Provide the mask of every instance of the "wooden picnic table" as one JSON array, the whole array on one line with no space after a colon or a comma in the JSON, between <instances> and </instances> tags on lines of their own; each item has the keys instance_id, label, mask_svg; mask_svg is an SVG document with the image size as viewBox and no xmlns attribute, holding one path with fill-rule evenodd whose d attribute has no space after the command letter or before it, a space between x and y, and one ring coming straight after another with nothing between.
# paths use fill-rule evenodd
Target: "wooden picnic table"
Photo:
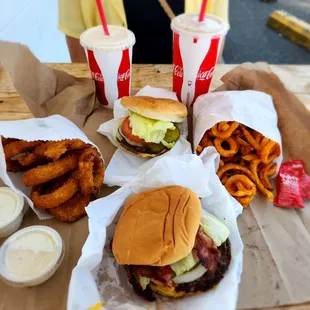
<instances>
[{"instance_id":1,"label":"wooden picnic table","mask_svg":"<svg viewBox=\"0 0 310 310\"><path fill-rule=\"evenodd\" d=\"M32 115L27 107L16 91L8 74L0 64L0 121L9 120L16 120L32 118ZM296 94L299 99L303 102L310 112L310 65L269 65L270 69L279 76L287 88ZM172 65L133 65L133 72L132 89L139 89L149 83L154 87L171 88ZM63 70L72 75L79 77L90 77L87 64L48 64L53 68ZM225 64L217 66L211 87L211 91L221 85L220 77L227 72L234 68L237 65L231 65ZM310 303L305 304L287 306L283 307L267 308L261 310L306 310L310 309Z\"/></svg>"}]
</instances>

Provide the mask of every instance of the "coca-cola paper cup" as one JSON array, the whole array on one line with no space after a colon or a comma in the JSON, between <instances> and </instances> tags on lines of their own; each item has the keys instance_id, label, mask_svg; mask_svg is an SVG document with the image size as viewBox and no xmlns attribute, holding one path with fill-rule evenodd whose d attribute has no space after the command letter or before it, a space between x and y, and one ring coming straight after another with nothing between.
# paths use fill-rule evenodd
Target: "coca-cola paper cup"
<instances>
[{"instance_id":1,"label":"coca-cola paper cup","mask_svg":"<svg viewBox=\"0 0 310 310\"><path fill-rule=\"evenodd\" d=\"M92 77L95 82L97 97L100 103L106 107L113 108L113 104L116 99L130 95L131 75L132 53L132 48L135 42L135 36L131 31L123 27L109 25L110 36L105 35L101 25L87 30L81 35L80 40L81 45L84 47Z\"/></svg>"},{"instance_id":2,"label":"coca-cola paper cup","mask_svg":"<svg viewBox=\"0 0 310 310\"><path fill-rule=\"evenodd\" d=\"M223 40L228 30L228 27L223 20L216 16L205 14L204 21L198 22L198 14L183 14L174 18L171 23L171 27L173 31L173 91L177 93L178 99L188 106L192 104L198 96L209 91L212 78Z\"/></svg>"}]
</instances>

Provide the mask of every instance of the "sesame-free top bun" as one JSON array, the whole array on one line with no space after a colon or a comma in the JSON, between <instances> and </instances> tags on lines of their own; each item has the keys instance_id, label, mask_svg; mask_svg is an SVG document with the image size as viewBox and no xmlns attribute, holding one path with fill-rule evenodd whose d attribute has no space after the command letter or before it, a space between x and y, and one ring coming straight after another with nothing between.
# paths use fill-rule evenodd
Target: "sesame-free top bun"
<instances>
[{"instance_id":1,"label":"sesame-free top bun","mask_svg":"<svg viewBox=\"0 0 310 310\"><path fill-rule=\"evenodd\" d=\"M133 96L131 97L123 97L121 100L121 104L125 107L132 111L148 118L165 121L169 121L177 123L181 123L187 116L187 109L185 105L178 101L170 99L160 98L156 98L145 96Z\"/></svg>"},{"instance_id":2,"label":"sesame-free top bun","mask_svg":"<svg viewBox=\"0 0 310 310\"><path fill-rule=\"evenodd\" d=\"M201 214L201 204L197 195L189 189L179 186L168 186L143 192L135 195L128 199L116 228L113 240L112 250L115 258L119 264L136 265L140 265L163 266L171 264L187 256L193 250L196 235L200 224Z\"/></svg>"}]
</instances>

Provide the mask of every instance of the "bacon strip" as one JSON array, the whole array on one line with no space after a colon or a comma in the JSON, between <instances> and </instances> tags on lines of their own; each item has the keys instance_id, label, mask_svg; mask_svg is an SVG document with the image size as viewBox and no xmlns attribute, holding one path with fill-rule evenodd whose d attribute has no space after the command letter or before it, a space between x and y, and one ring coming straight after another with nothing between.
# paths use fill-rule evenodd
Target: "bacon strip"
<instances>
[{"instance_id":1,"label":"bacon strip","mask_svg":"<svg viewBox=\"0 0 310 310\"><path fill-rule=\"evenodd\" d=\"M215 245L212 239L204 233L200 227L197 233L195 241L194 249L198 250L197 251L197 255L199 259L201 264L210 271L214 272L216 268L218 263L220 262L221 256L220 252Z\"/></svg>"},{"instance_id":2,"label":"bacon strip","mask_svg":"<svg viewBox=\"0 0 310 310\"><path fill-rule=\"evenodd\" d=\"M142 265L144 266L133 266L134 273L141 276L150 278L151 279L158 283L159 282L169 287L172 276L172 270L170 266L156 267L150 266L146 266Z\"/></svg>"}]
</instances>

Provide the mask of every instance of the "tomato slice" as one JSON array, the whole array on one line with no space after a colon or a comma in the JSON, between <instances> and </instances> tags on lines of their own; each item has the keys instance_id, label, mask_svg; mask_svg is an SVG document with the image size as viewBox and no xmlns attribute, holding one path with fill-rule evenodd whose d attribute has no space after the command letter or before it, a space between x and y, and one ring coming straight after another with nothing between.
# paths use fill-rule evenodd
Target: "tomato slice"
<instances>
[{"instance_id":1,"label":"tomato slice","mask_svg":"<svg viewBox=\"0 0 310 310\"><path fill-rule=\"evenodd\" d=\"M137 136L136 136L132 134L132 129L130 127L130 121L129 117L126 117L123 122L121 126L122 133L130 140L137 143L141 143L145 144L146 142L142 139Z\"/></svg>"}]
</instances>

